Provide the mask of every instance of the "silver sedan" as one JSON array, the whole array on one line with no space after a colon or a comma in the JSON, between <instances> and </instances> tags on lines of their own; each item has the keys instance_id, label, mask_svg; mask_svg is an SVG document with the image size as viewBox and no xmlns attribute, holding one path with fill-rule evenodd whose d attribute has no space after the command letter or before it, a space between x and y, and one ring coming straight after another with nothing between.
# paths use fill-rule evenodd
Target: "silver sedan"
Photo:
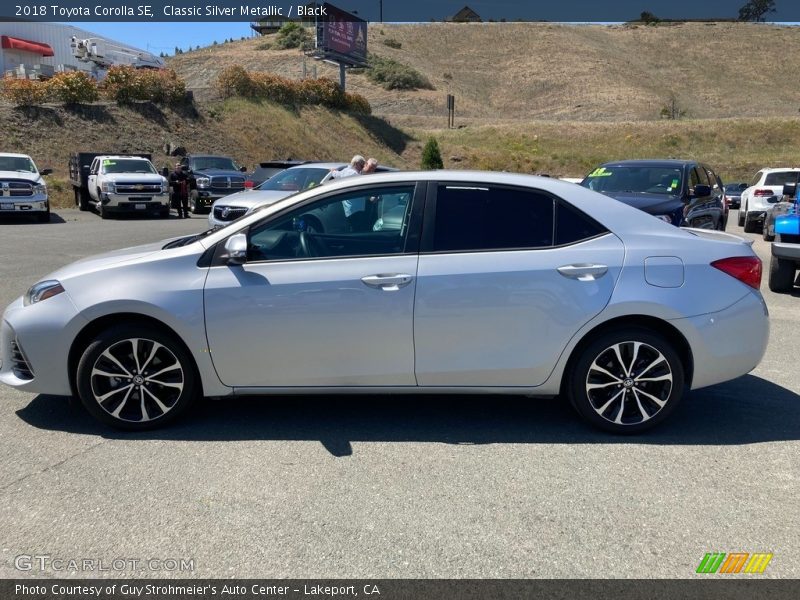
<instances>
[{"instance_id":1,"label":"silver sedan","mask_svg":"<svg viewBox=\"0 0 800 600\"><path fill-rule=\"evenodd\" d=\"M588 422L615 433L636 433L661 422L673 411L687 391L730 380L751 371L762 358L768 340L768 311L760 293L761 263L747 242L733 235L715 231L680 229L590 190L548 178L497 173L436 171L356 177L305 191L259 209L219 230L85 259L52 273L5 309L0 336L0 381L23 391L78 396L90 413L107 424L129 430L166 425L190 407L195 398L298 393L397 393L512 394L565 397Z\"/></svg>"}]
</instances>

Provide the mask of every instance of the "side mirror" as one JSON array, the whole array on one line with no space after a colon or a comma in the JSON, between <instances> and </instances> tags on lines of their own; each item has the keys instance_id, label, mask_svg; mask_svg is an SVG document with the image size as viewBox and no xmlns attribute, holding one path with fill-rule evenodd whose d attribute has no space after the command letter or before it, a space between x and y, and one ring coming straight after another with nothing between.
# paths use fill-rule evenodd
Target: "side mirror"
<instances>
[{"instance_id":1,"label":"side mirror","mask_svg":"<svg viewBox=\"0 0 800 600\"><path fill-rule=\"evenodd\" d=\"M241 265L247 263L247 235L244 233L237 233L228 238L224 245L225 251L222 257L225 259L228 265Z\"/></svg>"},{"instance_id":2,"label":"side mirror","mask_svg":"<svg viewBox=\"0 0 800 600\"><path fill-rule=\"evenodd\" d=\"M241 166L243 167L240 167L239 171L242 172L247 172L247 170L246 166Z\"/></svg>"},{"instance_id":3,"label":"side mirror","mask_svg":"<svg viewBox=\"0 0 800 600\"><path fill-rule=\"evenodd\" d=\"M40 171L40 175L44 176L49 175L50 175L53 173L53 169L51 168L45 168Z\"/></svg>"},{"instance_id":4,"label":"side mirror","mask_svg":"<svg viewBox=\"0 0 800 600\"><path fill-rule=\"evenodd\" d=\"M777 203L782 199L778 196L771 196L766 199L767 202L770 203L775 204L773 203Z\"/></svg>"},{"instance_id":5,"label":"side mirror","mask_svg":"<svg viewBox=\"0 0 800 600\"><path fill-rule=\"evenodd\" d=\"M707 185L699 184L694 187L694 191L693 196L696 198L704 198L710 196L712 192L711 187Z\"/></svg>"},{"instance_id":6,"label":"side mirror","mask_svg":"<svg viewBox=\"0 0 800 600\"><path fill-rule=\"evenodd\" d=\"M796 183L788 183L784 184L782 194L785 196L795 197L796 193L797 185Z\"/></svg>"}]
</instances>

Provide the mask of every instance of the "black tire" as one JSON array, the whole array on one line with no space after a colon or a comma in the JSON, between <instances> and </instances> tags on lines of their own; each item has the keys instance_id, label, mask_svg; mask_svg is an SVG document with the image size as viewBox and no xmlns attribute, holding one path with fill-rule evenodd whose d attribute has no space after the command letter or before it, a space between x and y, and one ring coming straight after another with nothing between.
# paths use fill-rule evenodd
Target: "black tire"
<instances>
[{"instance_id":1,"label":"black tire","mask_svg":"<svg viewBox=\"0 0 800 600\"><path fill-rule=\"evenodd\" d=\"M770 263L768 285L770 290L775 293L788 293L793 290L796 267L795 262L771 256Z\"/></svg>"},{"instance_id":2,"label":"black tire","mask_svg":"<svg viewBox=\"0 0 800 600\"><path fill-rule=\"evenodd\" d=\"M50 208L48 204L48 207L45 212L38 213L37 216L37 221L40 223L49 223L50 221Z\"/></svg>"},{"instance_id":3,"label":"black tire","mask_svg":"<svg viewBox=\"0 0 800 600\"><path fill-rule=\"evenodd\" d=\"M109 219L110 217L109 211L106 208L102 203L98 203L97 207L98 213L101 219Z\"/></svg>"},{"instance_id":4,"label":"black tire","mask_svg":"<svg viewBox=\"0 0 800 600\"><path fill-rule=\"evenodd\" d=\"M745 222L744 217L745 213L741 207L738 210L738 225L739 227L743 227Z\"/></svg>"},{"instance_id":5,"label":"black tire","mask_svg":"<svg viewBox=\"0 0 800 600\"><path fill-rule=\"evenodd\" d=\"M89 413L101 422L118 429L137 431L152 429L163 426L177 419L193 402L200 388L193 360L184 347L171 336L151 327L123 325L110 328L99 334L86 348L79 362L76 375L76 386L82 403ZM134 340L136 340L138 362L133 358ZM142 365L141 373L137 372L137 365ZM116 359L116 363L109 359L109 355Z\"/></svg>"},{"instance_id":6,"label":"black tire","mask_svg":"<svg viewBox=\"0 0 800 600\"><path fill-rule=\"evenodd\" d=\"M87 211L90 209L89 196L88 191L77 187L73 187L75 195L75 199L76 205L80 211Z\"/></svg>"},{"instance_id":7,"label":"black tire","mask_svg":"<svg viewBox=\"0 0 800 600\"><path fill-rule=\"evenodd\" d=\"M757 231L758 225L753 219L749 218L749 214L745 212L744 223L743 228L745 233L754 233Z\"/></svg>"},{"instance_id":8,"label":"black tire","mask_svg":"<svg viewBox=\"0 0 800 600\"><path fill-rule=\"evenodd\" d=\"M764 225L762 229L762 237L764 241L770 242L774 241L775 237L774 231L770 234L770 228L765 221Z\"/></svg>"},{"instance_id":9,"label":"black tire","mask_svg":"<svg viewBox=\"0 0 800 600\"><path fill-rule=\"evenodd\" d=\"M600 335L582 347L567 374L566 389L570 401L581 416L596 427L617 434L635 434L654 427L669 416L680 402L684 394L685 378L683 365L673 345L661 335L651 330L638 327L623 327ZM623 372L620 379L614 371L611 377L594 368L595 361L600 361L599 367ZM613 350L616 345L624 362L635 358L635 363L620 365ZM645 381L653 377L664 378L657 381Z\"/></svg>"},{"instance_id":10,"label":"black tire","mask_svg":"<svg viewBox=\"0 0 800 600\"><path fill-rule=\"evenodd\" d=\"M189 197L189 202L188 200L189 209L192 214L199 214L200 210L200 205L198 193L195 191L191 191Z\"/></svg>"},{"instance_id":11,"label":"black tire","mask_svg":"<svg viewBox=\"0 0 800 600\"><path fill-rule=\"evenodd\" d=\"M168 219L170 215L170 213L169 209L165 209L167 210L161 210L159 213L160 218L164 219Z\"/></svg>"}]
</instances>

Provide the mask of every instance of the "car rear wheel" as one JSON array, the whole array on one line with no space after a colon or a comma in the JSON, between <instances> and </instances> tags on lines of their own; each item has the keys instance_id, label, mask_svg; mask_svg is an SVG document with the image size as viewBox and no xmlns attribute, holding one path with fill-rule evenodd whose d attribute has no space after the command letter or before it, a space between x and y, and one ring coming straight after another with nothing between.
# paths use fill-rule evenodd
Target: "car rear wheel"
<instances>
[{"instance_id":1,"label":"car rear wheel","mask_svg":"<svg viewBox=\"0 0 800 600\"><path fill-rule=\"evenodd\" d=\"M743 227L745 222L745 211L740 207L738 210L738 225L739 227Z\"/></svg>"},{"instance_id":2,"label":"car rear wheel","mask_svg":"<svg viewBox=\"0 0 800 600\"><path fill-rule=\"evenodd\" d=\"M793 261L778 258L773 255L770 259L770 267L768 283L769 289L775 293L787 293L791 292L794 286L795 266Z\"/></svg>"},{"instance_id":3,"label":"car rear wheel","mask_svg":"<svg viewBox=\"0 0 800 600\"><path fill-rule=\"evenodd\" d=\"M197 192L193 190L190 194L188 203L190 212L193 214L198 214L200 210L199 205L199 200Z\"/></svg>"},{"instance_id":4,"label":"car rear wheel","mask_svg":"<svg viewBox=\"0 0 800 600\"><path fill-rule=\"evenodd\" d=\"M180 416L195 398L197 387L194 365L187 351L174 338L150 327L121 326L108 329L96 337L85 350L79 362L76 379L80 399L90 414L102 422L116 428L128 430L144 430L163 426Z\"/></svg>"},{"instance_id":5,"label":"car rear wheel","mask_svg":"<svg viewBox=\"0 0 800 600\"><path fill-rule=\"evenodd\" d=\"M774 241L775 238L774 229L772 229L765 223L762 232L762 236L763 240L769 242Z\"/></svg>"},{"instance_id":6,"label":"car rear wheel","mask_svg":"<svg viewBox=\"0 0 800 600\"><path fill-rule=\"evenodd\" d=\"M669 416L679 403L684 393L684 368L672 344L659 334L647 329L631 327L605 333L588 344L577 359L569 375L567 391L572 404L583 418L601 429L620 434L634 434L653 427Z\"/></svg>"}]
</instances>

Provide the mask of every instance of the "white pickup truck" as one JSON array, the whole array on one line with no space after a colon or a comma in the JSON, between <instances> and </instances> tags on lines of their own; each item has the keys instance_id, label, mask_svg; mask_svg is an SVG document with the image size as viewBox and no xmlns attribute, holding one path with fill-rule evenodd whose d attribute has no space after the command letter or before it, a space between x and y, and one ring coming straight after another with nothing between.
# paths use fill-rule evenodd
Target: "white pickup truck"
<instances>
[{"instance_id":1,"label":"white pickup truck","mask_svg":"<svg viewBox=\"0 0 800 600\"><path fill-rule=\"evenodd\" d=\"M157 172L151 161L143 157L115 155L100 155L94 158L90 167L87 184L90 202L94 204L102 218L107 218L113 213L156 213L166 219L169 215L170 205L169 182Z\"/></svg>"},{"instance_id":2,"label":"white pickup truck","mask_svg":"<svg viewBox=\"0 0 800 600\"><path fill-rule=\"evenodd\" d=\"M52 173L52 169L45 169L40 172L33 161L28 155L12 153L0 153L0 216L27 214L35 215L38 221L45 223L50 221L50 206L47 188L42 176Z\"/></svg>"}]
</instances>

